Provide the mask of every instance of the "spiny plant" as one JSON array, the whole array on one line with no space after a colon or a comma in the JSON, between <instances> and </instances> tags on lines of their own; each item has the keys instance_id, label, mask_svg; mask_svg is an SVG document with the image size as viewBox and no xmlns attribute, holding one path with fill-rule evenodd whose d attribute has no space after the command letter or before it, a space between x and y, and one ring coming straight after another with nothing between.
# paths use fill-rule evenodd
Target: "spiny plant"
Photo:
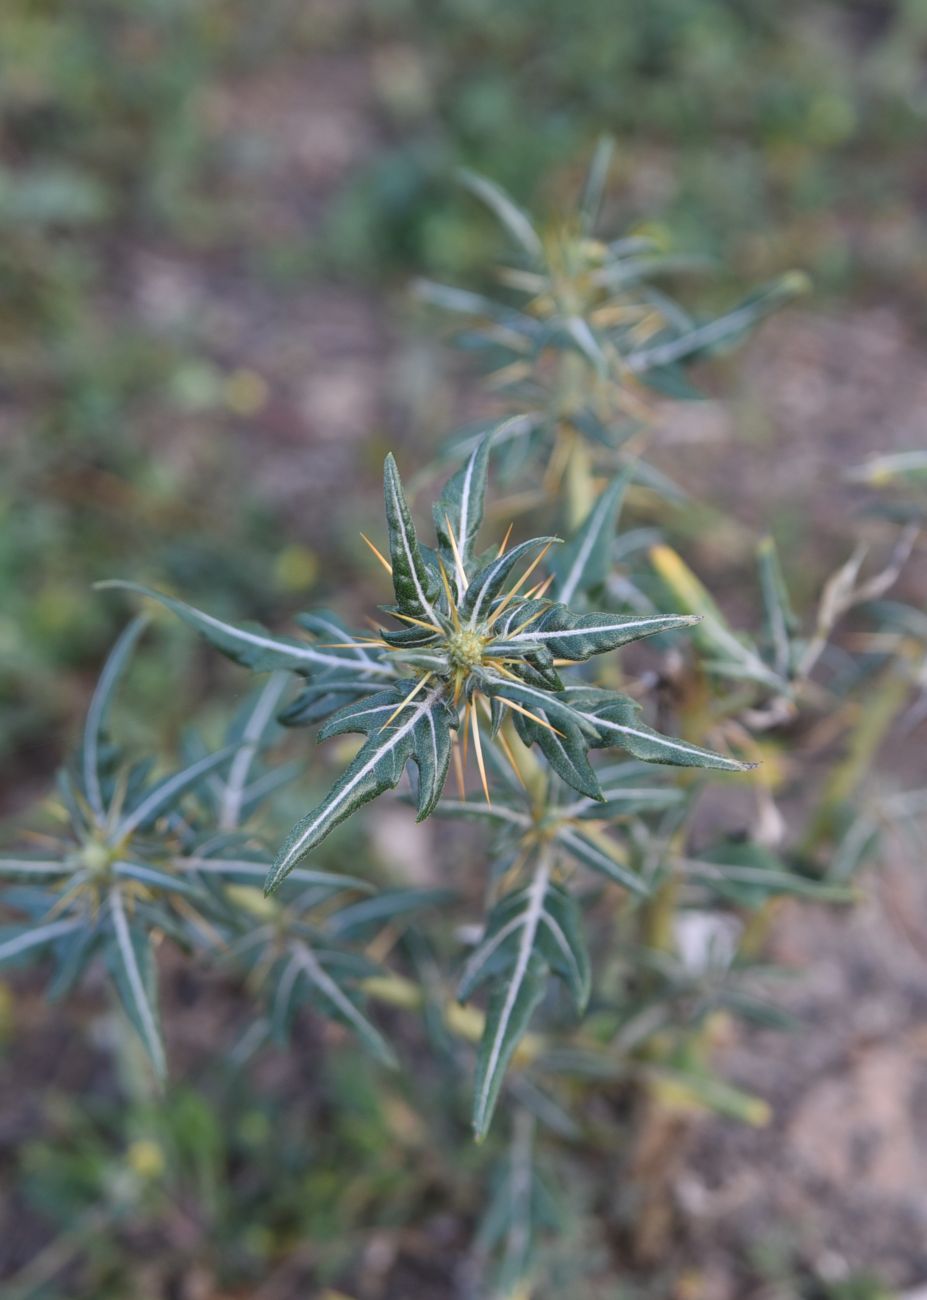
<instances>
[{"instance_id":1,"label":"spiny plant","mask_svg":"<svg viewBox=\"0 0 927 1300\"><path fill-rule=\"evenodd\" d=\"M546 591L574 591L591 559L582 534L557 572L524 589L557 537L536 538L480 556L473 553L483 514L489 443L484 439L447 485L434 510L438 546L434 551L420 546L393 457L387 457L384 478L390 559L373 548L392 579L395 603L382 608L402 626L397 631L379 627L377 636L344 633L345 640L302 645L222 623L169 597L150 592L231 657L256 669L286 666L309 682L282 717L289 724L318 719L341 696L350 700L327 717L321 739L355 730L368 738L321 805L295 827L273 865L267 887L272 890L337 824L365 803L398 784L409 761L418 767L418 820L430 815L444 788L456 735L471 736L487 802L491 802L478 717L483 713L490 737L512 756L501 726L507 711L514 715L521 739L537 744L554 769L577 791L600 801L605 799L586 756L590 747L619 746L646 760L738 771L747 765L682 741L664 739L637 720L635 703L617 692L565 687L558 671L642 638L685 628L699 621L699 615L647 615L576 612ZM299 623L318 638L338 627L321 615L301 615ZM533 552L534 557L510 587L505 584Z\"/></svg>"},{"instance_id":2,"label":"spiny plant","mask_svg":"<svg viewBox=\"0 0 927 1300\"><path fill-rule=\"evenodd\" d=\"M188 763L154 780L154 758L134 759L109 740L107 725L114 692L148 619L139 616L125 629L107 660L90 703L79 751L59 775L57 799L50 801L53 821L65 821L60 833L33 832L34 853L0 857L0 878L17 881L0 892L0 902L22 918L0 930L0 967L42 957L55 968L48 992L52 999L64 997L99 958L159 1077L166 1076L167 1062L158 1012L156 948L165 936L186 952L207 951L250 980L272 1006L272 1017L260 1026L280 1039L297 1005L310 999L321 1012L349 1026L384 1060L393 1061L389 1047L362 1013L359 979L377 973L377 964L350 948L350 937L442 896L438 891L392 890L378 895L373 908L357 907L358 896L374 892L371 881L328 871L296 869L283 896L262 906L253 886L266 875L271 854L247 824L275 790L295 776L298 766L283 763L263 770L259 755L266 746L287 681L286 673L272 674L231 723L224 746L211 753L193 733L187 739Z\"/></svg>"},{"instance_id":3,"label":"spiny plant","mask_svg":"<svg viewBox=\"0 0 927 1300\"><path fill-rule=\"evenodd\" d=\"M618 530L630 484L665 485L630 440L646 419L641 382L680 397L691 393L685 367L743 331L796 286L791 280L717 320L697 323L650 281L669 265L638 239L605 244L592 235L608 159L598 151L578 214L547 235L488 181L470 182L516 237L522 260L502 278L521 305L430 289L427 295L479 321L470 340L488 348L512 411L451 452L462 460L433 504L434 546L420 541L393 456L385 464L386 553L365 537L393 584L372 631L354 631L328 610L297 615L301 637L223 621L172 596L129 582L108 583L157 600L235 662L268 678L233 722L219 751L188 735L185 767L158 782L104 739L109 698L142 626L132 623L104 670L90 709L81 755L62 788L71 811L70 832L42 857L6 858L2 869L42 885L5 895L24 917L0 944L0 961L43 952L76 974L102 949L152 1058L163 1067L152 980L154 950L164 935L237 971L261 1008L246 1038L249 1052L270 1036L283 1040L303 1002L349 1029L384 1064L399 1058L368 1004L420 1011L452 1095L471 1065L468 1043L477 1042L471 1125L483 1140L505 1095L514 1139L505 1155L479 1248L501 1255L496 1295L528 1294L551 1209L534 1168L543 1133L604 1149L667 1150L661 1125L692 1104L763 1123L766 1104L719 1079L710 1066L711 1029L719 1012L770 1025L786 1021L766 990L773 971L762 959L762 937L775 900L788 894L846 901L854 873L875 855L879 825L921 815L923 799L891 794L875 805L859 793L881 743L923 682L923 627L918 611L885 600L918 540L919 500L889 506L899 530L887 563L870 576L861 549L828 581L811 622L796 617L772 540L757 544L760 631L736 630L662 530ZM368 802L399 786L408 773L419 820L434 816L482 827L465 844L481 866L448 889L376 889L373 862L349 875L325 870L329 833ZM301 777L302 765L272 760L282 729L320 724L320 740L358 732L363 740L327 792L281 842L275 794ZM549 467L533 497L539 536L480 549L488 472L537 465L536 451ZM791 754L793 735L823 718L847 744L846 758L823 752L829 776L789 826L778 804L782 791L808 782ZM709 785L697 768L729 774L745 794L735 827L722 828L702 798ZM646 1207L668 1202L668 1179L634 1158L640 1237L665 1244ZM860 470L864 482L921 473L917 456ZM648 637L652 651L642 672L611 653ZM870 618L855 644L840 644L845 618ZM449 997L448 956L459 977ZM471 748L479 782L467 779ZM413 923L429 907L429 927Z\"/></svg>"},{"instance_id":4,"label":"spiny plant","mask_svg":"<svg viewBox=\"0 0 927 1300\"><path fill-rule=\"evenodd\" d=\"M77 761L62 772L58 788L66 826L59 836L40 836L41 854L0 858L0 874L24 882L4 891L3 903L22 914L21 921L5 928L0 943L0 965L43 953L51 956L57 969L49 993L59 997L69 990L97 954L102 954L116 992L159 1074L166 1072L166 1062L158 1024L152 932L170 934L191 945L202 941L205 923L200 907L201 895L189 873L192 864L181 859L177 836L169 824L170 814L177 811L185 794L231 758L231 747L212 753L157 781L152 781L152 759L129 764L103 738L112 693L146 621L138 618L124 632L109 656L90 704Z\"/></svg>"},{"instance_id":5,"label":"spiny plant","mask_svg":"<svg viewBox=\"0 0 927 1300\"><path fill-rule=\"evenodd\" d=\"M613 149L612 140L604 139L595 151L575 211L546 225L535 220L493 181L464 171L462 181L498 220L513 246L514 263L498 269L499 297L423 281L417 285L419 298L468 321L459 343L484 357L492 388L512 415L495 436L503 471L512 474L527 460L541 455L547 465L543 487L550 494L565 476L571 522L575 525L589 498L581 491L585 459L634 462L638 479L662 492L679 493L653 466L636 461L651 414L648 393L679 399L700 396L688 373L694 364L742 339L757 322L808 287L805 277L794 271L763 287L720 316L698 321L662 286L670 276L705 268L699 260L667 252L651 235L636 234L614 240L596 236Z\"/></svg>"},{"instance_id":6,"label":"spiny plant","mask_svg":"<svg viewBox=\"0 0 927 1300\"><path fill-rule=\"evenodd\" d=\"M518 781L527 788L529 748L536 745L552 771L583 798L583 806L604 807L599 822L608 820L608 796L589 761L589 749L619 747L646 761L741 772L750 765L685 741L662 736L640 720L635 701L616 691L564 684L559 672L643 637L679 631L700 617L576 612L554 597L561 590L576 593L598 569L597 531L582 529L551 576L527 587L555 538L538 538L482 555L474 551L483 515L490 442L484 439L448 483L434 508L437 548L420 546L393 457L387 459L384 476L389 560L370 543L392 579L395 601L383 610L402 626L370 636L343 632L328 616L304 614L298 621L318 639L303 644L223 623L170 597L149 592L232 658L258 670L288 667L307 683L280 717L290 725L329 714L319 738L360 731L367 738L320 805L295 826L272 865L266 888L274 891L335 826L367 802L397 785L409 763L416 765L419 821L439 805L454 752L461 800L465 799L462 753L471 738L487 808L494 808L479 718ZM648 889L572 810L558 820L554 797L536 790L533 821L497 803L502 820L524 825L524 849L506 874L525 880L490 912L485 938L464 972L458 996L466 999L490 977L508 971L491 1000L477 1066L474 1126L484 1136L509 1062L541 994L549 969L566 977L579 1011L589 1001L590 975L576 904L562 885L577 863L641 894ZM307 960L293 950L281 976L285 988Z\"/></svg>"}]
</instances>

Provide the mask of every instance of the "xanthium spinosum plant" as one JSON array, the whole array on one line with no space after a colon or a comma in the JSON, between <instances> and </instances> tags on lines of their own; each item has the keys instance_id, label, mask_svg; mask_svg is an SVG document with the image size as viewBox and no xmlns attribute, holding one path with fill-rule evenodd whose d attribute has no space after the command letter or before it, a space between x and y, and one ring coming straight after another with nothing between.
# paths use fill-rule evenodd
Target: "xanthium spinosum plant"
<instances>
[{"instance_id":1,"label":"xanthium spinosum plant","mask_svg":"<svg viewBox=\"0 0 927 1300\"><path fill-rule=\"evenodd\" d=\"M642 761L743 772L750 764L656 732L639 718L639 707L629 696L586 683L565 685L561 672L643 637L679 631L699 622L698 616L575 611L556 596L582 591L601 566L601 512L594 511L546 579L535 576L556 538L542 537L480 553L475 548L483 515L490 442L484 438L450 480L433 509L437 546L420 545L393 457L386 461L384 480L389 559L371 545L392 578L394 601L382 609L399 626L379 628L375 636L348 633L330 615L302 615L299 620L314 641L277 638L262 629L232 626L165 595L136 588L162 602L233 659L258 671L289 669L305 683L280 718L291 725L324 719L320 739L357 731L367 738L321 803L296 825L271 866L266 889L275 891L336 825L370 800L398 785L409 763L416 767L419 821L438 809L454 754L462 797L464 757L471 743L487 807L494 807L489 775L504 762L520 783L528 781L530 746L536 746L552 772L582 800L559 819L555 801L530 823L521 867L528 883L507 895L491 915L483 945L473 955L460 986L460 998L469 997L491 974L508 971L491 1000L478 1062L474 1121L478 1134L485 1133L509 1061L540 997L547 969L564 975L580 1011L588 1000L590 977L577 907L558 878L578 863L636 893L647 888L583 823L592 807L606 815L624 793L603 788L588 756L591 749L620 748ZM524 817L498 803L500 818L518 825ZM487 764L487 747L497 748L495 761Z\"/></svg>"},{"instance_id":2,"label":"xanthium spinosum plant","mask_svg":"<svg viewBox=\"0 0 927 1300\"><path fill-rule=\"evenodd\" d=\"M534 1165L534 1123L574 1139L576 1090L619 1080L647 1098L639 1146L661 1147L661 1093L759 1123L764 1103L727 1085L706 1067L708 1025L718 1010L769 1026L785 1020L756 983L771 974L757 954L768 902L785 894L846 901L851 879L889 826L911 828L926 807L922 791L858 796L864 774L896 718L913 727L924 717L926 628L921 610L885 598L915 546L924 517L924 452L875 458L852 476L888 492L881 513L901 530L886 568L866 577L861 547L826 584L814 623L802 633L770 538L757 545L763 629L755 636L736 630L663 533L668 507L685 495L641 456L650 417L646 390L677 399L695 395L690 365L731 343L802 286L788 275L715 318L696 319L662 285L684 267L649 238L598 239L594 231L610 155L597 150L576 213L544 229L489 180L468 180L508 232L514 251L493 295L422 285L422 297L467 319L460 341L482 355L505 410L440 452L456 468L433 507L434 545L419 539L393 457L385 463L386 554L367 539L394 588L372 633L353 630L327 610L297 615L302 637L226 622L168 595L131 583L114 583L160 602L236 663L265 676L215 752L190 733L181 766L160 777L151 758L136 762L108 739L110 700L144 624L132 622L102 670L77 754L60 780L56 813L67 822L36 851L0 859L5 905L20 918L0 933L0 965L46 957L55 968L49 992L61 996L98 957L159 1073L167 1064L158 1022L156 956L166 940L239 973L259 1009L244 1043L285 1038L301 1004L349 1029L381 1063L397 1060L368 1003L418 1010L455 1083L470 1067L460 1039L478 1042L471 1122L482 1139L505 1086L514 1136L480 1240L503 1246L506 1286L527 1278L538 1224L552 1220ZM375 863L353 875L319 869L306 859L338 851L325 838L364 804L400 785L408 772L416 813L483 826L477 924L459 926L458 902L474 889L374 888ZM320 725L320 740L359 732L362 742L323 798L284 836L277 791L294 792L303 764L272 761L284 728ZM825 714L849 742L803 825L788 828L776 800L790 772L789 729ZM544 536L490 545L480 537L490 460L500 482L543 463L536 491L519 492L520 504L538 507ZM736 774L752 809L741 829L722 833L694 815L705 781L676 767ZM652 636L658 669L627 678L611 652ZM622 500L641 486L657 526L616 533ZM831 643L835 628L850 612L872 614L875 630L858 633L859 654ZM468 943L455 998L445 999L440 945ZM679 738L647 725L668 699ZM431 907L434 928L414 929L413 917Z\"/></svg>"},{"instance_id":3,"label":"xanthium spinosum plant","mask_svg":"<svg viewBox=\"0 0 927 1300\"><path fill-rule=\"evenodd\" d=\"M224 623L164 595L148 591L233 658L257 670L286 667L308 681L283 718L291 724L328 715L320 739L355 731L368 739L320 805L296 825L273 865L267 884L270 891L348 815L399 782L409 761L418 769L418 819L429 816L443 791L455 742L470 736L486 798L490 802L479 717L490 739L507 748L502 721L511 712L522 739L536 743L558 774L582 795L605 799L587 757L589 749L616 745L645 760L735 771L750 765L656 733L637 719L638 707L626 695L585 686L565 687L560 671L641 638L686 628L699 621L699 615L578 613L556 598L558 586L571 590L576 582L573 568L527 586L557 537L536 538L480 556L473 552L482 519L489 444L486 439L448 483L434 510L438 546L433 551L420 545L393 458L387 458L384 479L390 557L378 556L392 578L395 603L382 607L401 627L372 636L344 634L345 640L301 644ZM322 616L304 615L298 621L319 638L339 627ZM330 713L331 706L346 695L349 701Z\"/></svg>"},{"instance_id":4,"label":"xanthium spinosum plant","mask_svg":"<svg viewBox=\"0 0 927 1300\"><path fill-rule=\"evenodd\" d=\"M350 941L412 910L445 897L443 891L408 889L385 890L370 900L371 882L344 874L296 868L277 899L261 901L253 888L267 873L272 855L249 825L275 790L298 774L293 764L264 767L260 760L276 726L274 716L287 685L287 673L273 673L241 710L219 751L211 752L191 734L184 766L154 780L152 758L132 759L108 739L108 718L114 693L147 620L140 616L125 629L106 662L90 704L78 753L60 774L55 810L65 829L35 834L39 849L0 858L0 878L16 881L2 895L3 904L21 918L0 929L0 966L12 966L35 957L47 959L55 969L48 991L52 999L64 997L99 958L158 1075L168 1070L158 1011L156 946L166 936L185 951L205 951L248 976L269 1010L251 1044L270 1033L283 1035L302 1001L349 1027L382 1062L394 1063L393 1051L362 1011L361 981L378 973L378 966Z\"/></svg>"},{"instance_id":5,"label":"xanthium spinosum plant","mask_svg":"<svg viewBox=\"0 0 927 1300\"><path fill-rule=\"evenodd\" d=\"M564 480L574 526L579 520L569 498L583 494L585 457L611 455L622 465L633 464L637 478L656 490L679 497L679 490L657 468L638 458L650 417L649 396L688 399L702 396L689 375L694 364L741 340L759 321L808 288L806 277L793 271L756 290L721 315L699 320L665 288L669 278L706 269L703 261L667 252L651 233L608 240L595 235L614 146L607 138L596 149L575 212L542 227L496 184L485 177L463 173L464 184L493 215L511 243L514 261L497 269L498 293L480 293L428 281L418 282L419 298L465 322L458 342L483 359L496 398L512 416L493 431L502 477L509 477L538 457L546 462L543 489L550 494ZM464 448L480 433L461 432L455 442Z\"/></svg>"}]
</instances>

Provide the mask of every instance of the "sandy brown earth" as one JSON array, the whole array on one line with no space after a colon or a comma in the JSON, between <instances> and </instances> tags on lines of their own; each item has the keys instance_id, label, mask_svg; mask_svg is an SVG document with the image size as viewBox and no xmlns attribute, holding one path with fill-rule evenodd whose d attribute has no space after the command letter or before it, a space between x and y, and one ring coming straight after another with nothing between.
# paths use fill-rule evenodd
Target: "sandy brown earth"
<instances>
[{"instance_id":1,"label":"sandy brown earth","mask_svg":"<svg viewBox=\"0 0 927 1300\"><path fill-rule=\"evenodd\" d=\"M770 1102L774 1120L763 1130L714 1121L700 1125L680 1192L689 1217L687 1240L694 1257L706 1257L705 1300L740 1300L737 1264L764 1243L778 1239L819 1276L838 1280L856 1271L870 1272L891 1285L910 1288L927 1282L927 888L922 861L895 861L864 881L865 901L846 912L790 904L781 914L772 941L773 955L796 974L794 985L779 992L776 999L795 1013L800 1027L792 1034L740 1031L719 1062L728 1077Z\"/></svg>"}]
</instances>

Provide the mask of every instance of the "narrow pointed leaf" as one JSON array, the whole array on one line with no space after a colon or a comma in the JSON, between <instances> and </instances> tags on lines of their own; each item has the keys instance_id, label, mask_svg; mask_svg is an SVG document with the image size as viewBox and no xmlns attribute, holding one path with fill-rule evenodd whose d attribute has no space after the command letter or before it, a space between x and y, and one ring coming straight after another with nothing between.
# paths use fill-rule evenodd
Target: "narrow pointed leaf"
<instances>
[{"instance_id":1,"label":"narrow pointed leaf","mask_svg":"<svg viewBox=\"0 0 927 1300\"><path fill-rule=\"evenodd\" d=\"M780 676L786 677L791 667L791 633L796 625L795 616L791 609L787 590L774 540L767 536L758 544L757 553L761 593L763 601L765 632L772 654L773 667Z\"/></svg>"},{"instance_id":2,"label":"narrow pointed leaf","mask_svg":"<svg viewBox=\"0 0 927 1300\"><path fill-rule=\"evenodd\" d=\"M471 583L460 607L462 616L474 628L489 618L493 602L499 594L511 570L532 551L561 539L554 537L541 537L528 540L507 551L480 571Z\"/></svg>"},{"instance_id":3,"label":"narrow pointed leaf","mask_svg":"<svg viewBox=\"0 0 927 1300\"><path fill-rule=\"evenodd\" d=\"M439 591L438 577L427 567L420 551L413 522L406 502L394 456L390 454L386 459L384 469L384 493L393 583L397 605L400 612L427 622L438 623L438 617L435 607Z\"/></svg>"},{"instance_id":4,"label":"narrow pointed leaf","mask_svg":"<svg viewBox=\"0 0 927 1300\"><path fill-rule=\"evenodd\" d=\"M487 1134L508 1066L520 1040L526 1031L535 1010L543 995L545 979L544 963L539 957L529 954L524 965L517 968L508 983L502 984L493 992L487 1009L484 1033L478 1050L472 1120L476 1138L480 1142Z\"/></svg>"},{"instance_id":5,"label":"narrow pointed leaf","mask_svg":"<svg viewBox=\"0 0 927 1300\"><path fill-rule=\"evenodd\" d=\"M558 600L568 606L577 594L585 594L604 585L611 566L611 549L622 498L634 469L628 469L616 477L598 498L583 523L573 537L551 554L550 567L557 576L555 590Z\"/></svg>"},{"instance_id":6,"label":"narrow pointed leaf","mask_svg":"<svg viewBox=\"0 0 927 1300\"><path fill-rule=\"evenodd\" d=\"M489 207L514 240L532 260L538 259L542 253L541 241L529 218L501 187L485 177L463 169L460 174L463 184Z\"/></svg>"},{"instance_id":7,"label":"narrow pointed leaf","mask_svg":"<svg viewBox=\"0 0 927 1300\"><path fill-rule=\"evenodd\" d=\"M350 904L329 916L327 923L327 932L341 938L375 924L381 924L412 912L447 903L455 897L451 891L443 889L420 889L408 888L384 891L371 898Z\"/></svg>"},{"instance_id":8,"label":"narrow pointed leaf","mask_svg":"<svg viewBox=\"0 0 927 1300\"><path fill-rule=\"evenodd\" d=\"M63 919L35 927L21 929L0 941L0 965L17 960L25 953L51 943L81 927L85 923L79 919Z\"/></svg>"},{"instance_id":9,"label":"narrow pointed leaf","mask_svg":"<svg viewBox=\"0 0 927 1300\"><path fill-rule=\"evenodd\" d=\"M209 774L225 763L236 750L236 746L228 746L193 763L182 771L173 774L157 784L121 822L117 832L117 838L124 839L159 816L173 805L185 793L194 787Z\"/></svg>"},{"instance_id":10,"label":"narrow pointed leaf","mask_svg":"<svg viewBox=\"0 0 927 1300\"><path fill-rule=\"evenodd\" d=\"M316 991L330 1013L351 1027L367 1048L385 1065L394 1067L397 1063L393 1050L376 1028L359 1009L345 991L324 968L315 953L306 944L293 944L293 958L302 975Z\"/></svg>"},{"instance_id":11,"label":"narrow pointed leaf","mask_svg":"<svg viewBox=\"0 0 927 1300\"><path fill-rule=\"evenodd\" d=\"M101 933L99 914L93 921L82 920L77 928L55 945L57 969L45 992L46 997L51 1003L64 998L74 987L96 954L98 941Z\"/></svg>"},{"instance_id":12,"label":"narrow pointed leaf","mask_svg":"<svg viewBox=\"0 0 927 1300\"><path fill-rule=\"evenodd\" d=\"M144 615L132 620L117 640L105 663L93 694L86 718L81 749L81 770L84 793L93 811L101 819L105 816L100 781L100 760L99 747L113 693L135 646L148 621Z\"/></svg>"},{"instance_id":13,"label":"narrow pointed leaf","mask_svg":"<svg viewBox=\"0 0 927 1300\"><path fill-rule=\"evenodd\" d=\"M601 207L614 150L614 141L611 137L602 136L597 143L585 178L580 203L580 214L584 230L588 235L593 229Z\"/></svg>"},{"instance_id":14,"label":"narrow pointed leaf","mask_svg":"<svg viewBox=\"0 0 927 1300\"><path fill-rule=\"evenodd\" d=\"M169 893L173 892L195 896L200 892L190 882L170 873L146 864L121 861L115 864L114 869L116 876L135 881L156 890L161 890Z\"/></svg>"},{"instance_id":15,"label":"narrow pointed leaf","mask_svg":"<svg viewBox=\"0 0 927 1300\"><path fill-rule=\"evenodd\" d=\"M450 575L456 575L455 554L448 528L450 524L465 572L469 577L469 568L472 562L474 542L482 522L489 450L491 439L487 436L479 442L462 468L449 480L433 510L434 521L441 553Z\"/></svg>"},{"instance_id":16,"label":"narrow pointed leaf","mask_svg":"<svg viewBox=\"0 0 927 1300\"><path fill-rule=\"evenodd\" d=\"M114 941L107 950L107 956L124 1009L140 1037L159 1077L166 1077L166 1059L159 1026L156 991L156 970L149 937L145 931L129 924L120 890L115 887L110 893L110 912L113 925Z\"/></svg>"},{"instance_id":17,"label":"narrow pointed leaf","mask_svg":"<svg viewBox=\"0 0 927 1300\"><path fill-rule=\"evenodd\" d=\"M557 833L557 840L577 861L641 897L649 897L650 890L644 881L629 867L620 861L600 843L584 834L570 827L561 827Z\"/></svg>"},{"instance_id":18,"label":"narrow pointed leaf","mask_svg":"<svg viewBox=\"0 0 927 1300\"><path fill-rule=\"evenodd\" d=\"M640 373L653 368L670 365L679 360L692 360L701 355L706 355L741 338L757 321L807 289L808 279L800 273L790 272L768 286L755 292L736 308L677 337L641 348L624 358L625 363L633 372Z\"/></svg>"},{"instance_id":19,"label":"narrow pointed leaf","mask_svg":"<svg viewBox=\"0 0 927 1300\"><path fill-rule=\"evenodd\" d=\"M565 693L576 711L586 722L594 725L599 731L598 746L622 748L644 761L686 767L710 768L723 771L742 772L756 766L703 748L678 738L664 736L640 721L640 706L629 698L616 693L596 691L589 688L572 688Z\"/></svg>"},{"instance_id":20,"label":"narrow pointed leaf","mask_svg":"<svg viewBox=\"0 0 927 1300\"><path fill-rule=\"evenodd\" d=\"M603 377L607 372L609 363L601 342L584 317L571 315L563 320L563 328L567 336L576 346L579 351Z\"/></svg>"},{"instance_id":21,"label":"narrow pointed leaf","mask_svg":"<svg viewBox=\"0 0 927 1300\"><path fill-rule=\"evenodd\" d=\"M28 876L51 877L69 874L71 868L66 862L44 859L18 858L0 858L0 875L7 876Z\"/></svg>"},{"instance_id":22,"label":"narrow pointed leaf","mask_svg":"<svg viewBox=\"0 0 927 1300\"><path fill-rule=\"evenodd\" d=\"M530 827L532 823L529 816L506 806L494 795L494 802L490 806L484 802L440 799L434 810L434 815L452 818L495 821L509 824L524 828Z\"/></svg>"},{"instance_id":23,"label":"narrow pointed leaf","mask_svg":"<svg viewBox=\"0 0 927 1300\"><path fill-rule=\"evenodd\" d=\"M240 729L240 746L231 763L221 793L218 821L220 829L229 830L238 826L242 816L245 789L256 756L263 741L274 721L274 714L287 684L287 674L279 669L271 675L256 696Z\"/></svg>"},{"instance_id":24,"label":"narrow pointed leaf","mask_svg":"<svg viewBox=\"0 0 927 1300\"><path fill-rule=\"evenodd\" d=\"M411 702L399 713L390 726L370 731L369 738L317 808L294 827L271 869L266 887L269 892L277 887L295 865L325 838L334 827L365 803L397 785L409 760L415 759L420 772L420 815L425 815L439 796L444 783L450 752L449 721L443 700L444 686L429 691ZM423 791L425 795L425 813L421 810Z\"/></svg>"},{"instance_id":25,"label":"narrow pointed leaf","mask_svg":"<svg viewBox=\"0 0 927 1300\"><path fill-rule=\"evenodd\" d=\"M424 279L418 279L413 286L414 294L420 301L447 311L497 322L503 325L536 331L538 323L531 317L523 314L485 295Z\"/></svg>"},{"instance_id":26,"label":"narrow pointed leaf","mask_svg":"<svg viewBox=\"0 0 927 1300\"><path fill-rule=\"evenodd\" d=\"M579 819L607 821L636 813L660 811L676 806L685 800L685 792L673 786L651 787L635 785L603 790L603 802L593 803L578 813Z\"/></svg>"},{"instance_id":27,"label":"narrow pointed leaf","mask_svg":"<svg viewBox=\"0 0 927 1300\"><path fill-rule=\"evenodd\" d=\"M291 638L274 636L258 624L237 626L218 619L172 597L132 582L110 581L96 584L97 588L119 588L136 592L160 603L205 637L211 644L236 662L257 672L285 669L305 675L327 668L343 669L351 662L350 653L315 648L306 642ZM388 679L396 675L391 665L384 662L376 662L357 669L361 674Z\"/></svg>"},{"instance_id":28,"label":"narrow pointed leaf","mask_svg":"<svg viewBox=\"0 0 927 1300\"><path fill-rule=\"evenodd\" d=\"M532 614L534 605L543 608L539 602L526 602L516 611L506 611L504 615L505 625L499 635L499 644L516 649L535 646L546 648L554 657L579 661L610 651L635 640L687 627L699 621L696 615L616 615L603 612L577 614L561 603L550 604L520 632L513 631ZM506 632L510 625L514 634Z\"/></svg>"},{"instance_id":29,"label":"narrow pointed leaf","mask_svg":"<svg viewBox=\"0 0 927 1300\"><path fill-rule=\"evenodd\" d=\"M261 880L267 878L268 864L264 862L215 858L191 858L178 860L177 870L198 872L227 877L231 879L246 879ZM325 888L333 891L348 890L372 892L374 887L368 881L354 876L295 867L287 877L294 883Z\"/></svg>"}]
</instances>

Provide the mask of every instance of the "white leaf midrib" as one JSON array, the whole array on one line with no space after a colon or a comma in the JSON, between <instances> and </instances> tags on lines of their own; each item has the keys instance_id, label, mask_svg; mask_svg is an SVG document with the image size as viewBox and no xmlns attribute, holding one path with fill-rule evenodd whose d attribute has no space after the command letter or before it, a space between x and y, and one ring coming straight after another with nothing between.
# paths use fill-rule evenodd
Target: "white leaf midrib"
<instances>
[{"instance_id":1,"label":"white leaf midrib","mask_svg":"<svg viewBox=\"0 0 927 1300\"><path fill-rule=\"evenodd\" d=\"M419 575L411 549L411 545L408 535L402 507L402 502L395 477L391 475L389 486L392 499L392 504L397 522L397 529L408 567L410 576L421 608L437 623L438 619L436 614L422 587Z\"/></svg>"},{"instance_id":2,"label":"white leaf midrib","mask_svg":"<svg viewBox=\"0 0 927 1300\"><path fill-rule=\"evenodd\" d=\"M120 890L116 888L110 892L110 908L119 951L136 1007L149 1051L159 1072L163 1074L166 1069L164 1053L157 1027L133 946Z\"/></svg>"},{"instance_id":3,"label":"white leaf midrib","mask_svg":"<svg viewBox=\"0 0 927 1300\"><path fill-rule=\"evenodd\" d=\"M591 624L583 627L558 630L527 631L504 639L507 644L518 644L523 641L528 642L567 639L619 631L632 631L646 627L655 632L668 626L678 627L691 621L688 616L662 615L636 619L630 619L608 624Z\"/></svg>"},{"instance_id":4,"label":"white leaf midrib","mask_svg":"<svg viewBox=\"0 0 927 1300\"><path fill-rule=\"evenodd\" d=\"M740 771L744 770L744 765L738 761L691 744L648 731L598 718L594 715L578 710L585 719L594 725L613 731L655 743L670 750L685 754L691 757L710 757L732 770Z\"/></svg>"},{"instance_id":5,"label":"white leaf midrib","mask_svg":"<svg viewBox=\"0 0 927 1300\"><path fill-rule=\"evenodd\" d=\"M483 1085L477 1108L478 1126L482 1126L495 1075L501 1055L507 1027L530 962L537 932L544 906L550 871L549 862L543 858L539 863L527 893L522 932L517 950L516 961L483 1075Z\"/></svg>"},{"instance_id":6,"label":"white leaf midrib","mask_svg":"<svg viewBox=\"0 0 927 1300\"><path fill-rule=\"evenodd\" d=\"M574 594L589 558L602 533L603 526L611 507L609 497L613 494L605 492L600 499L589 522L588 531L566 576L558 594L562 603L568 603Z\"/></svg>"},{"instance_id":7,"label":"white leaf midrib","mask_svg":"<svg viewBox=\"0 0 927 1300\"><path fill-rule=\"evenodd\" d=\"M374 771L385 755L391 752L417 725L425 713L429 711L445 689L442 685L424 697L413 709L412 716L391 733L384 743L358 771L348 783L340 789L334 799L325 801L317 815L303 831L275 871L275 876L280 876L292 862L297 861L302 854L304 846L324 820L340 807L370 772Z\"/></svg>"}]
</instances>

